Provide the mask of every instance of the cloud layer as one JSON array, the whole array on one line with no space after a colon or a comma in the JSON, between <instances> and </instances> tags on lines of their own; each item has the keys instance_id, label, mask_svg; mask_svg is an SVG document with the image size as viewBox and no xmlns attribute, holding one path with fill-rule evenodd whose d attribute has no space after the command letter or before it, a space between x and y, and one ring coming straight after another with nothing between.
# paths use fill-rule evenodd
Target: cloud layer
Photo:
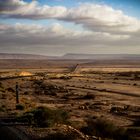
<instances>
[{"instance_id":1,"label":"cloud layer","mask_svg":"<svg viewBox=\"0 0 140 140\"><path fill-rule=\"evenodd\" d=\"M108 33L95 32L87 31L81 31L69 29L64 27L58 23L56 23L53 25L48 27L39 25L33 25L35 24L30 25L22 24L18 23L14 25L5 25L1 24L0 27L0 32L1 44L5 44L5 46L8 42L6 41L8 40L10 44L17 45L23 44L25 45L34 44L53 45L74 45L78 46L93 45L104 44L108 45L112 44L117 41L124 40L128 39L130 37L126 35L112 35Z\"/></svg>"},{"instance_id":2,"label":"cloud layer","mask_svg":"<svg viewBox=\"0 0 140 140\"><path fill-rule=\"evenodd\" d=\"M63 6L56 6L52 7L47 5L40 6L38 2L37 1L33 1L29 3L25 2L21 0L0 0L1 17L14 18L21 18L38 20L41 19L54 19L61 20L69 22L72 22L76 24L80 24L84 27L90 30L102 32L108 32L116 34L123 34L132 33L136 32L140 30L140 20L137 19L126 15L120 10L116 10L106 5L90 4L82 4L77 7L73 8L67 8Z\"/></svg>"},{"instance_id":3,"label":"cloud layer","mask_svg":"<svg viewBox=\"0 0 140 140\"><path fill-rule=\"evenodd\" d=\"M115 46L116 47L138 47L140 43L140 20L126 15L120 10L116 10L109 6L105 5L93 4L85 3L73 8L68 8L63 6L59 6L39 5L38 1L33 1L29 3L22 0L0 0L0 18L10 18L23 19L38 20L45 19L49 20L50 19L54 19L58 21L71 22L77 25L82 25L83 29L81 30L77 30L70 28L65 27L57 23L51 26L44 26L32 24L29 25L25 24L18 23L14 25L0 24L0 46L31 46L35 45L48 47L49 46L63 46L63 49L73 46L81 48L102 46L111 47Z\"/></svg>"}]
</instances>

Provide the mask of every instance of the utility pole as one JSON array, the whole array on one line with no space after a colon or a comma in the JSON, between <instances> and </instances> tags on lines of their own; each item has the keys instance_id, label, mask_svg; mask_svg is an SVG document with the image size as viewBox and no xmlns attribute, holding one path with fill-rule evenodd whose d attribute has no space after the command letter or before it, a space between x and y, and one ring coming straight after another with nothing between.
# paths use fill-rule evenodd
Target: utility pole
<instances>
[{"instance_id":1,"label":"utility pole","mask_svg":"<svg viewBox=\"0 0 140 140\"><path fill-rule=\"evenodd\" d=\"M16 102L18 105L19 101L19 86L17 81L16 83Z\"/></svg>"}]
</instances>

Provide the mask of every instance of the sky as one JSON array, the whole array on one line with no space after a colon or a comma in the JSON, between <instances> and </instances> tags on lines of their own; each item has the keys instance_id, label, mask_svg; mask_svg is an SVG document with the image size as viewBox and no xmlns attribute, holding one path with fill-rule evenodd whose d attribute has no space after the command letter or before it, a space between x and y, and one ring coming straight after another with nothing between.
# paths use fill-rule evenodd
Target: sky
<instances>
[{"instance_id":1,"label":"sky","mask_svg":"<svg viewBox=\"0 0 140 140\"><path fill-rule=\"evenodd\" d=\"M140 0L0 0L0 53L15 53L38 54L54 56L60 56L68 53L103 54L140 54Z\"/></svg>"}]
</instances>

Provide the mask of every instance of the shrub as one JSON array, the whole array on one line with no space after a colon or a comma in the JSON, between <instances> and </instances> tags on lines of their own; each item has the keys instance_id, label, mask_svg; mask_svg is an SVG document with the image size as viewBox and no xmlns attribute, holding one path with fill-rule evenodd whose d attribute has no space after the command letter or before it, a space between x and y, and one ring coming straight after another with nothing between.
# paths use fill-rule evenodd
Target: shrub
<instances>
[{"instance_id":1,"label":"shrub","mask_svg":"<svg viewBox=\"0 0 140 140\"><path fill-rule=\"evenodd\" d=\"M111 107L110 112L111 113L116 113L124 111L124 108L118 107Z\"/></svg>"},{"instance_id":2,"label":"shrub","mask_svg":"<svg viewBox=\"0 0 140 140\"><path fill-rule=\"evenodd\" d=\"M3 93L2 95L1 93L1 99L6 99L7 97L7 95Z\"/></svg>"},{"instance_id":3,"label":"shrub","mask_svg":"<svg viewBox=\"0 0 140 140\"><path fill-rule=\"evenodd\" d=\"M25 123L26 122L30 125L34 124L33 123L33 114L29 112L27 112L22 116L17 117L17 121Z\"/></svg>"},{"instance_id":4,"label":"shrub","mask_svg":"<svg viewBox=\"0 0 140 140\"><path fill-rule=\"evenodd\" d=\"M118 80L120 78L115 77L114 80Z\"/></svg>"},{"instance_id":5,"label":"shrub","mask_svg":"<svg viewBox=\"0 0 140 140\"><path fill-rule=\"evenodd\" d=\"M1 105L0 110L0 112L5 112L5 107L4 109Z\"/></svg>"},{"instance_id":6,"label":"shrub","mask_svg":"<svg viewBox=\"0 0 140 140\"><path fill-rule=\"evenodd\" d=\"M126 130L118 127L113 124L113 123L108 120L100 118L96 119L91 119L87 120L87 126L82 128L81 127L81 131L85 133L86 134L91 135L95 135L99 137L106 138L113 138L115 140L128 140L131 138L128 135Z\"/></svg>"},{"instance_id":7,"label":"shrub","mask_svg":"<svg viewBox=\"0 0 140 140\"><path fill-rule=\"evenodd\" d=\"M5 93L5 89L2 87L0 87L0 92Z\"/></svg>"},{"instance_id":8,"label":"shrub","mask_svg":"<svg viewBox=\"0 0 140 140\"><path fill-rule=\"evenodd\" d=\"M90 93L85 94L87 95L81 95L75 99L87 99L85 100L91 99L95 99L95 95Z\"/></svg>"},{"instance_id":9,"label":"shrub","mask_svg":"<svg viewBox=\"0 0 140 140\"><path fill-rule=\"evenodd\" d=\"M42 107L40 107L35 110L34 111L34 121L36 125L37 123L37 125L42 127L46 126L50 126L53 122L51 122L51 118L50 118L52 115L52 111L50 109Z\"/></svg>"},{"instance_id":10,"label":"shrub","mask_svg":"<svg viewBox=\"0 0 140 140\"><path fill-rule=\"evenodd\" d=\"M71 133L67 134L65 134L61 132L58 132L56 133L52 134L54 133L47 135L49 136L45 136L47 137L36 139L39 140L77 140L78 135L77 137L76 135ZM79 138L78 137L78 139L79 139Z\"/></svg>"},{"instance_id":11,"label":"shrub","mask_svg":"<svg viewBox=\"0 0 140 140\"><path fill-rule=\"evenodd\" d=\"M0 83L0 87L3 87L3 85L1 81Z\"/></svg>"},{"instance_id":12,"label":"shrub","mask_svg":"<svg viewBox=\"0 0 140 140\"><path fill-rule=\"evenodd\" d=\"M25 106L21 104L17 104L16 107L17 110L24 110Z\"/></svg>"},{"instance_id":13,"label":"shrub","mask_svg":"<svg viewBox=\"0 0 140 140\"><path fill-rule=\"evenodd\" d=\"M29 93L30 92L26 91L25 90L24 95L29 95Z\"/></svg>"},{"instance_id":14,"label":"shrub","mask_svg":"<svg viewBox=\"0 0 140 140\"><path fill-rule=\"evenodd\" d=\"M95 95L87 93L83 98L86 99L95 99Z\"/></svg>"},{"instance_id":15,"label":"shrub","mask_svg":"<svg viewBox=\"0 0 140 140\"><path fill-rule=\"evenodd\" d=\"M136 119L133 123L134 126L140 126L140 118Z\"/></svg>"},{"instance_id":16,"label":"shrub","mask_svg":"<svg viewBox=\"0 0 140 140\"><path fill-rule=\"evenodd\" d=\"M37 107L39 108L35 108L34 110L24 113L22 117L21 115L22 120L25 120L29 122L29 124L31 124L41 127L48 127L52 126L57 123L68 123L68 121L67 121L69 117L68 113L62 110L57 109L55 110L49 109L51 108L43 107Z\"/></svg>"},{"instance_id":17,"label":"shrub","mask_svg":"<svg viewBox=\"0 0 140 140\"><path fill-rule=\"evenodd\" d=\"M16 91L12 88L10 87L6 89L8 90L6 91L14 93Z\"/></svg>"},{"instance_id":18,"label":"shrub","mask_svg":"<svg viewBox=\"0 0 140 140\"><path fill-rule=\"evenodd\" d=\"M71 77L69 76L61 76L60 79L67 80L71 79Z\"/></svg>"},{"instance_id":19,"label":"shrub","mask_svg":"<svg viewBox=\"0 0 140 140\"><path fill-rule=\"evenodd\" d=\"M68 92L69 90L64 87L55 85L54 84L46 83L38 81L36 81L35 83L34 81L35 94L42 95L42 94L55 96L58 94L56 93L63 92Z\"/></svg>"},{"instance_id":20,"label":"shrub","mask_svg":"<svg viewBox=\"0 0 140 140\"><path fill-rule=\"evenodd\" d=\"M134 82L133 86L137 86L136 82L135 84Z\"/></svg>"}]
</instances>

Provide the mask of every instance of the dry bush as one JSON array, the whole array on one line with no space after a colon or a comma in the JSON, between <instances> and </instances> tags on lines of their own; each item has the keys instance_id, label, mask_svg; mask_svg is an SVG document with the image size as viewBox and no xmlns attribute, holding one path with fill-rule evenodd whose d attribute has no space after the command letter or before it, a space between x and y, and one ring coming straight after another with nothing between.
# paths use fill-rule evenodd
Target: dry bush
<instances>
[{"instance_id":1,"label":"dry bush","mask_svg":"<svg viewBox=\"0 0 140 140\"><path fill-rule=\"evenodd\" d=\"M82 98L85 99L95 99L95 95L90 93L88 93Z\"/></svg>"},{"instance_id":2,"label":"dry bush","mask_svg":"<svg viewBox=\"0 0 140 140\"><path fill-rule=\"evenodd\" d=\"M69 91L69 90L62 86L58 86L53 84L47 83L43 82L45 81L39 80L34 81L34 85L33 83L35 90L35 94L42 95L42 94L55 96L58 94L56 93L62 92L60 93L64 92L68 93Z\"/></svg>"},{"instance_id":3,"label":"dry bush","mask_svg":"<svg viewBox=\"0 0 140 140\"><path fill-rule=\"evenodd\" d=\"M110 112L111 113L118 115L127 115L128 106L127 108L127 106L122 108L123 107L119 107L115 106L117 107L111 107Z\"/></svg>"},{"instance_id":4,"label":"dry bush","mask_svg":"<svg viewBox=\"0 0 140 140\"><path fill-rule=\"evenodd\" d=\"M72 77L68 76L61 76L60 79L67 80L72 79Z\"/></svg>"},{"instance_id":5,"label":"dry bush","mask_svg":"<svg viewBox=\"0 0 140 140\"><path fill-rule=\"evenodd\" d=\"M36 139L39 140L80 140L77 135L76 135L73 133L64 133L66 134L59 132L56 133L52 134L54 133L47 135L49 136L45 136L47 137Z\"/></svg>"},{"instance_id":6,"label":"dry bush","mask_svg":"<svg viewBox=\"0 0 140 140\"><path fill-rule=\"evenodd\" d=\"M25 90L24 95L29 95L29 93L30 92L26 91Z\"/></svg>"},{"instance_id":7,"label":"dry bush","mask_svg":"<svg viewBox=\"0 0 140 140\"><path fill-rule=\"evenodd\" d=\"M95 95L90 93L85 94L87 95L77 97L76 99L85 99L86 100L91 99L95 99Z\"/></svg>"},{"instance_id":8,"label":"dry bush","mask_svg":"<svg viewBox=\"0 0 140 140\"><path fill-rule=\"evenodd\" d=\"M130 136L128 135L126 130L122 128L120 128L114 125L111 121L101 118L96 118L98 119L89 119L85 122L87 122L87 126L82 128L81 129L82 132L86 134L91 135L91 136L94 135L98 137L106 138L110 138L114 140L131 140Z\"/></svg>"},{"instance_id":9,"label":"dry bush","mask_svg":"<svg viewBox=\"0 0 140 140\"><path fill-rule=\"evenodd\" d=\"M137 86L136 82L135 84L134 82L133 86Z\"/></svg>"},{"instance_id":10,"label":"dry bush","mask_svg":"<svg viewBox=\"0 0 140 140\"><path fill-rule=\"evenodd\" d=\"M2 82L0 82L0 88L4 87L3 86Z\"/></svg>"},{"instance_id":11,"label":"dry bush","mask_svg":"<svg viewBox=\"0 0 140 140\"><path fill-rule=\"evenodd\" d=\"M40 107L36 108L30 111L25 113L17 119L20 121L27 121L30 125L34 125L40 127L48 127L52 126L57 123L61 123L63 124L68 123L69 114L66 111L58 109L52 109L45 107Z\"/></svg>"},{"instance_id":12,"label":"dry bush","mask_svg":"<svg viewBox=\"0 0 140 140\"><path fill-rule=\"evenodd\" d=\"M12 88L10 87L6 89L9 93L10 92L14 93L16 91Z\"/></svg>"},{"instance_id":13,"label":"dry bush","mask_svg":"<svg viewBox=\"0 0 140 140\"><path fill-rule=\"evenodd\" d=\"M4 93L5 91L4 87L2 86L4 85L0 85L0 92Z\"/></svg>"},{"instance_id":14,"label":"dry bush","mask_svg":"<svg viewBox=\"0 0 140 140\"><path fill-rule=\"evenodd\" d=\"M140 127L140 118L139 118L137 119L133 122L133 124L134 126L139 127Z\"/></svg>"},{"instance_id":15,"label":"dry bush","mask_svg":"<svg viewBox=\"0 0 140 140\"><path fill-rule=\"evenodd\" d=\"M5 112L6 110L6 108L2 106L0 106L0 112Z\"/></svg>"},{"instance_id":16,"label":"dry bush","mask_svg":"<svg viewBox=\"0 0 140 140\"><path fill-rule=\"evenodd\" d=\"M24 110L25 108L25 106L21 104L17 104L16 106L16 110Z\"/></svg>"},{"instance_id":17,"label":"dry bush","mask_svg":"<svg viewBox=\"0 0 140 140\"><path fill-rule=\"evenodd\" d=\"M0 97L2 99L7 99L7 97L8 95L4 93L2 93Z\"/></svg>"}]
</instances>

